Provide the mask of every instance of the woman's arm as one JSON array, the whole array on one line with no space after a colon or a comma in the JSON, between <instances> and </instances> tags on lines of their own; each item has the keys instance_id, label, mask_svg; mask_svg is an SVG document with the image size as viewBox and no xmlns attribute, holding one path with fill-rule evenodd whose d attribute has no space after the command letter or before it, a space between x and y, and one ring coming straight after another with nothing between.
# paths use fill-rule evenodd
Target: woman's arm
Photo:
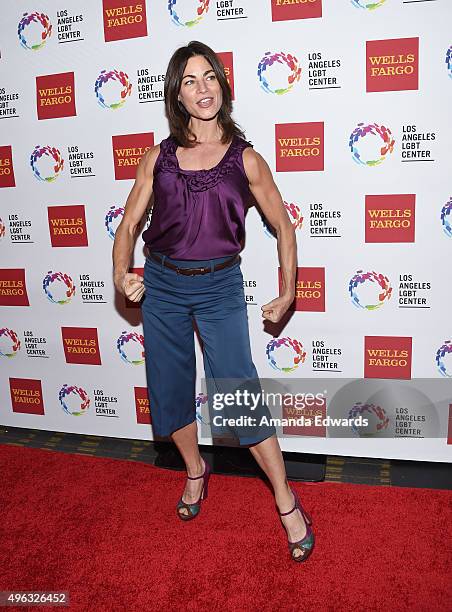
<instances>
[{"instance_id":1,"label":"woman's arm","mask_svg":"<svg viewBox=\"0 0 452 612\"><path fill-rule=\"evenodd\" d=\"M277 323L287 310L295 296L295 289L297 258L297 248L295 232L285 207L280 193L274 181L270 168L262 156L250 146L243 151L243 161L246 174L248 178L250 189L267 220L275 230L277 235L277 242L278 256L282 274L282 289L279 297L261 307L263 317Z\"/></svg>"},{"instance_id":2,"label":"woman's arm","mask_svg":"<svg viewBox=\"0 0 452 612\"><path fill-rule=\"evenodd\" d=\"M123 217L115 233L112 255L113 261L113 275L114 283L118 291L133 301L139 301L144 293L143 278L137 274L128 273L130 261L136 240L136 233L150 200L153 189L153 169L160 150L160 145L155 145L144 154L137 167L136 178L126 202Z\"/></svg>"}]
</instances>

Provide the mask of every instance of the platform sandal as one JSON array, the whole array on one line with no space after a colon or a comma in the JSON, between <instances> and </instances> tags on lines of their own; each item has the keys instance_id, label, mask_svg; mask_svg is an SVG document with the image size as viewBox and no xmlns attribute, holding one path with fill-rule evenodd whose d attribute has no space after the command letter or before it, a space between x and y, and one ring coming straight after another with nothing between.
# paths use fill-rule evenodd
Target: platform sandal
<instances>
[{"instance_id":1,"label":"platform sandal","mask_svg":"<svg viewBox=\"0 0 452 612\"><path fill-rule=\"evenodd\" d=\"M301 562L306 561L312 552L314 547L315 539L313 530L311 526L312 522L311 516L303 508L296 491L291 488L292 493L295 501L294 506L290 511L282 513L278 511L280 517L289 515L290 514L298 509L306 525L306 534L301 540L294 542L288 542L289 551L292 559L297 562ZM293 554L297 551L301 551L301 554Z\"/></svg>"},{"instance_id":2,"label":"platform sandal","mask_svg":"<svg viewBox=\"0 0 452 612\"><path fill-rule=\"evenodd\" d=\"M183 501L182 496L178 502L176 508L177 513L180 519L186 521L191 520L198 515L201 507L201 501L207 498L208 490L208 483L211 471L210 465L204 459L205 467L204 472L202 475L194 477L187 476L188 479L193 480L203 478L203 484L200 496L197 502L191 503L187 503ZM181 513L180 510L184 508L187 509L188 513Z\"/></svg>"}]
</instances>

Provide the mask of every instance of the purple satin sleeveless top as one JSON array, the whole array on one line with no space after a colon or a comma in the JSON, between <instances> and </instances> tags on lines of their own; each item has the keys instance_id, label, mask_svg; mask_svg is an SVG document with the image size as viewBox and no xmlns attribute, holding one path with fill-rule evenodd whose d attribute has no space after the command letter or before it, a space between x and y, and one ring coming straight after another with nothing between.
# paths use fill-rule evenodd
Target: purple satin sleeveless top
<instances>
[{"instance_id":1,"label":"purple satin sleeveless top","mask_svg":"<svg viewBox=\"0 0 452 612\"><path fill-rule=\"evenodd\" d=\"M150 226L142 233L142 238L150 250L159 252L175 259L199 260L218 258L239 253L243 247L246 205L250 192L248 180L244 170L242 153L245 148L253 145L239 136L234 137L221 161L215 167L205 170L185 170L180 168L176 155L177 141L170 136L160 142L160 151L154 166L154 201Z\"/></svg>"}]
</instances>

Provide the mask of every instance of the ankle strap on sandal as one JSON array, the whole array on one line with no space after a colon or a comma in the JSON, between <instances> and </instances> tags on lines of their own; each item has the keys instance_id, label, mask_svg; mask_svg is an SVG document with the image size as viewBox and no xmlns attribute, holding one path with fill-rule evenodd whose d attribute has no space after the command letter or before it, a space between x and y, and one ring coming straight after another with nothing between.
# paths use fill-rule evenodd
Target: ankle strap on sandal
<instances>
[{"instance_id":1,"label":"ankle strap on sandal","mask_svg":"<svg viewBox=\"0 0 452 612\"><path fill-rule=\"evenodd\" d=\"M295 511L297 507L297 503L295 503L294 507L289 511L281 513L278 509L278 512L280 516L285 516L289 514L290 514Z\"/></svg>"},{"instance_id":2,"label":"ankle strap on sandal","mask_svg":"<svg viewBox=\"0 0 452 612\"><path fill-rule=\"evenodd\" d=\"M201 475L194 477L188 476L187 474L187 478L191 480L199 479L205 477L208 470L209 469L208 466L207 462L203 460L204 462L204 471Z\"/></svg>"}]
</instances>

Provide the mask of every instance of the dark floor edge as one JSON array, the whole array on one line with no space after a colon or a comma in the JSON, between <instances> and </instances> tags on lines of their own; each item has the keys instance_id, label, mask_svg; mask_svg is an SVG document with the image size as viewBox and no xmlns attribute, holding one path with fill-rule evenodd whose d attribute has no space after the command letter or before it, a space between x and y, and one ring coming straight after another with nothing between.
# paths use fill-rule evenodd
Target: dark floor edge
<instances>
[{"instance_id":1,"label":"dark floor edge","mask_svg":"<svg viewBox=\"0 0 452 612\"><path fill-rule=\"evenodd\" d=\"M452 464L435 462L334 455L322 455L303 453L283 452L289 480L337 482L385 486L395 486L452 490ZM107 437L89 434L80 434L41 430L0 425L0 443L18 446L48 449L62 452L122 459L141 462L174 470L184 470L183 463L174 443ZM260 470L248 449L216 446L200 445L202 454L209 457L215 473L232 474L255 477L261 475Z\"/></svg>"}]
</instances>

